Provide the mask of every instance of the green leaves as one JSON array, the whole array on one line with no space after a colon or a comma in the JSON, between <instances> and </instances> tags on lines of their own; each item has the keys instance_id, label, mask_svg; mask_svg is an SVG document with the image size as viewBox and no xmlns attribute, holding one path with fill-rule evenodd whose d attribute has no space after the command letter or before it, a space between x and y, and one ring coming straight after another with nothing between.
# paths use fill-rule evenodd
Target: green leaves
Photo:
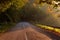
<instances>
[{"instance_id":1,"label":"green leaves","mask_svg":"<svg viewBox=\"0 0 60 40\"><path fill-rule=\"evenodd\" d=\"M25 6L28 1L26 0L10 0L12 1L8 0L8 1L1 0L0 3L1 1L0 6L0 25L2 28L0 30L1 31L5 32L3 31L6 30L9 28L10 28L10 24L9 24L10 22L13 26L13 23L15 23L19 22L21 18L20 17L21 15L19 14L23 14L21 12L23 6ZM2 25L4 26L1 26Z\"/></svg>"},{"instance_id":2,"label":"green leaves","mask_svg":"<svg viewBox=\"0 0 60 40\"><path fill-rule=\"evenodd\" d=\"M18 9L24 6L28 1L26 0L7 0L9 1L5 0L6 1L2 0L0 2L1 2L0 5L0 13L6 11L9 7L10 9L11 5L13 5L17 8L15 9Z\"/></svg>"}]
</instances>

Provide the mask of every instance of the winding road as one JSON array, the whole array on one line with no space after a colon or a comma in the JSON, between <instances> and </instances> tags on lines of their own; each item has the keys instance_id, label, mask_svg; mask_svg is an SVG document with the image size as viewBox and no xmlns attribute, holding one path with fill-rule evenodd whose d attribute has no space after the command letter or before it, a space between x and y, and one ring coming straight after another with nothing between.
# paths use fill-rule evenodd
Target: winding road
<instances>
[{"instance_id":1,"label":"winding road","mask_svg":"<svg viewBox=\"0 0 60 40\"><path fill-rule=\"evenodd\" d=\"M60 37L56 35L45 30L37 27L31 24L32 23L25 22L22 22L18 23L15 27L11 28L8 32L5 33L0 36L0 40L60 40Z\"/></svg>"},{"instance_id":2,"label":"winding road","mask_svg":"<svg viewBox=\"0 0 60 40\"><path fill-rule=\"evenodd\" d=\"M60 37L56 35L51 32L49 32L46 30L39 28L35 26L30 23L26 22L22 22L18 23L15 27L11 28L8 32L5 33L0 36L0 40L60 40ZM31 5L34 1L35 0L31 1L33 0L30 0Z\"/></svg>"},{"instance_id":3,"label":"winding road","mask_svg":"<svg viewBox=\"0 0 60 40\"><path fill-rule=\"evenodd\" d=\"M48 36L41 33L35 30L37 29L33 28L36 27L31 24L27 22L21 22L19 23L14 27L12 28L7 32L5 33L0 36L0 40L52 40L52 39L48 37Z\"/></svg>"},{"instance_id":4,"label":"winding road","mask_svg":"<svg viewBox=\"0 0 60 40\"><path fill-rule=\"evenodd\" d=\"M20 23L19 23L15 26L16 27L11 29L14 30L12 29L16 30L25 29L31 27L31 28L36 30L36 31L46 35L52 39L55 40L60 40L60 36L57 35L52 32L50 32L44 29L39 28L35 26L30 23L26 22L22 22ZM19 27L20 27L20 28L19 29Z\"/></svg>"}]
</instances>

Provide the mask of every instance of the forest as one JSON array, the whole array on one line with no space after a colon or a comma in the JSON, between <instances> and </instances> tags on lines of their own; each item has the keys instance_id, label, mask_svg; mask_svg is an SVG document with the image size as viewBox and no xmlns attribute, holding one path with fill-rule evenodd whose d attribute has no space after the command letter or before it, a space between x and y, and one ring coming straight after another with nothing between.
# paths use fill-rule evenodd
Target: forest
<instances>
[{"instance_id":1,"label":"forest","mask_svg":"<svg viewBox=\"0 0 60 40\"><path fill-rule=\"evenodd\" d=\"M22 22L22 21L26 21L26 22L34 23L34 24L44 24L44 25L57 26L59 27L60 26L60 23L58 19L57 16L56 16L57 14L54 14L54 13L57 13L54 11L54 9L57 9L58 7L60 7L60 2L59 2L60 0L0 0L0 30L4 32L4 30L6 30L9 29L12 26L20 22ZM46 8L46 10L44 10ZM58 12L59 10L57 10ZM59 15L58 15L59 18ZM45 5L47 5L45 6ZM44 8L44 7L46 7ZM55 16L54 16L55 15Z\"/></svg>"},{"instance_id":2,"label":"forest","mask_svg":"<svg viewBox=\"0 0 60 40\"><path fill-rule=\"evenodd\" d=\"M0 40L60 40L60 0L0 0Z\"/></svg>"}]
</instances>

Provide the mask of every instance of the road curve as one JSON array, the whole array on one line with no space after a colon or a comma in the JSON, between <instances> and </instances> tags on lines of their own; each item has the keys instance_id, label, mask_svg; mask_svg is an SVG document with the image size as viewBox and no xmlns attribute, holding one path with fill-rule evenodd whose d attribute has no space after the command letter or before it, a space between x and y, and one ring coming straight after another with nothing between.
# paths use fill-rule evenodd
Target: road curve
<instances>
[{"instance_id":1,"label":"road curve","mask_svg":"<svg viewBox=\"0 0 60 40\"><path fill-rule=\"evenodd\" d=\"M51 38L46 35L42 33L37 31L32 24L31 24L27 22L20 22L22 23L18 23L16 26L11 29L10 30L10 31L5 33L0 36L0 40L53 40Z\"/></svg>"},{"instance_id":2,"label":"road curve","mask_svg":"<svg viewBox=\"0 0 60 40\"><path fill-rule=\"evenodd\" d=\"M44 29L39 28L35 26L30 23L26 22L21 22L19 23L15 26L14 30L18 30L23 29L30 27L41 33L45 34L46 35L54 40L60 40L60 37L57 35ZM17 27L17 28L16 29L16 27ZM20 28L19 29L19 27L20 27ZM13 28L12 27L12 29L13 29Z\"/></svg>"}]
</instances>

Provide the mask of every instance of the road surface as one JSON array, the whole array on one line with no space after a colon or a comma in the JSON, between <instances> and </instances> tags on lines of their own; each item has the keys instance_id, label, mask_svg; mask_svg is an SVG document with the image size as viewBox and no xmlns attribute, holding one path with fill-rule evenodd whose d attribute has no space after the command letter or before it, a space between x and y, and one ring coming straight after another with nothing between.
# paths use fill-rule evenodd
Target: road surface
<instances>
[{"instance_id":1,"label":"road surface","mask_svg":"<svg viewBox=\"0 0 60 40\"><path fill-rule=\"evenodd\" d=\"M33 25L29 24L31 23L25 22L20 22L22 23L18 23L15 27L11 28L8 32L5 33L0 36L0 40L53 40L51 38L46 35L43 34L39 32L34 29L33 30Z\"/></svg>"},{"instance_id":2,"label":"road surface","mask_svg":"<svg viewBox=\"0 0 60 40\"><path fill-rule=\"evenodd\" d=\"M60 37L57 35L53 33L47 31L47 30L39 28L27 22L23 22L19 23L16 25L18 27L16 29L13 29L16 30L17 29L17 30L24 29L30 27L36 30L37 31L42 33L48 36L54 40L60 40ZM19 26L21 27L19 28L18 28Z\"/></svg>"}]
</instances>

